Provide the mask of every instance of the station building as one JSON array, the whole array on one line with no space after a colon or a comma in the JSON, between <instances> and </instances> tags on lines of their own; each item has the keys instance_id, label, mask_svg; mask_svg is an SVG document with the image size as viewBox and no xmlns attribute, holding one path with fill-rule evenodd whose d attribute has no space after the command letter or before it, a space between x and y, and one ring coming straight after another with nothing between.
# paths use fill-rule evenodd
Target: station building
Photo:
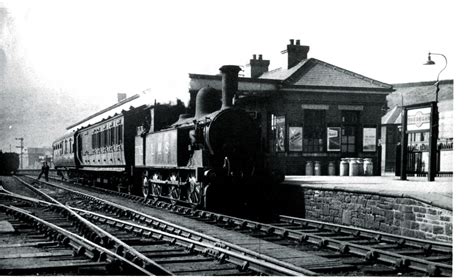
<instances>
[{"instance_id":1,"label":"station building","mask_svg":"<svg viewBox=\"0 0 474 280\"><path fill-rule=\"evenodd\" d=\"M380 174L380 157L381 119L384 113L383 109L386 105L386 96L393 92L392 85L378 81L314 58L308 58L309 46L301 45L299 40L291 40L286 48L288 66L269 71L270 61L255 55L250 60L250 77L239 77L238 93L234 101L236 105L252 113L261 127L263 141L268 160L267 165L291 175L299 175L308 174L308 168L313 169L316 175L339 175L339 164L342 158L353 158L370 159L373 163L375 174ZM221 77L217 75L190 74L190 104L193 109L197 91L205 86L221 89Z\"/></svg>"}]
</instances>

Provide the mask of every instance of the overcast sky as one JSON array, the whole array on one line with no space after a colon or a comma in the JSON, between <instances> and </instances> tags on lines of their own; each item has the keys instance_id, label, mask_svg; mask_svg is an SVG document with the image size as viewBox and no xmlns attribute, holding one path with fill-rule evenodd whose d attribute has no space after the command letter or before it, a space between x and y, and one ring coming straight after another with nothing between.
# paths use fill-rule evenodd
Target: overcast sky
<instances>
[{"instance_id":1,"label":"overcast sky","mask_svg":"<svg viewBox=\"0 0 474 280\"><path fill-rule=\"evenodd\" d=\"M447 1L215 1L8 1L4 3L11 18L8 32L4 32L3 40L11 44L4 47L7 56L14 60L31 84L57 89L68 94L81 96L106 105L115 102L117 92L134 93L151 88L159 100L188 99L188 73L214 74L222 64L246 65L253 54L260 54L271 61L270 69L285 66L285 56L279 52L285 49L290 39L300 39L302 44L310 46L309 57L313 57L383 82L393 83L434 80L443 63L441 56L432 58L441 64L434 66L422 66L429 51L444 53L451 62L441 79L453 78L451 59L455 45L452 17L457 8ZM25 83L17 78L15 84Z\"/></svg>"}]
</instances>

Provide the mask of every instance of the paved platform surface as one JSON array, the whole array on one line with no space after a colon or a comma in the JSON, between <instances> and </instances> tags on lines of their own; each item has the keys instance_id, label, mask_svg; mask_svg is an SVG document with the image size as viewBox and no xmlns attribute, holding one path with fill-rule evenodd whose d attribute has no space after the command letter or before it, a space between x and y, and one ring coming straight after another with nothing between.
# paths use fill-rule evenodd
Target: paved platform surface
<instances>
[{"instance_id":1,"label":"paved platform surface","mask_svg":"<svg viewBox=\"0 0 474 280\"><path fill-rule=\"evenodd\" d=\"M400 180L399 177L391 176L286 176L284 184L301 186L306 187L312 187L327 190L339 190L365 192L369 192L377 194L414 198L446 209L452 210L452 202L453 194L452 189L453 181L453 177L437 177L434 182L428 182L426 177L410 177L405 181Z\"/></svg>"}]
</instances>

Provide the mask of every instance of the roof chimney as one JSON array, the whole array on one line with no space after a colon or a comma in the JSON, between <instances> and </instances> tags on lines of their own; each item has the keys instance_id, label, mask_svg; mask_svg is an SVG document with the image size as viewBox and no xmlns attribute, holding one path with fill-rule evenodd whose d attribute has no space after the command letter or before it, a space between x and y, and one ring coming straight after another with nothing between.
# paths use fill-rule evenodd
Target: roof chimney
<instances>
[{"instance_id":1,"label":"roof chimney","mask_svg":"<svg viewBox=\"0 0 474 280\"><path fill-rule=\"evenodd\" d=\"M290 43L287 47L288 62L288 66L287 68L289 69L296 65L300 62L306 59L307 59L307 54L309 51L309 46L300 45L300 39L296 40L296 46L294 43L294 39L290 39Z\"/></svg>"},{"instance_id":2,"label":"roof chimney","mask_svg":"<svg viewBox=\"0 0 474 280\"><path fill-rule=\"evenodd\" d=\"M268 72L268 69L270 62L269 60L263 60L262 55L260 53L257 60L255 53L250 61L250 66L251 78L257 78L263 74L263 73Z\"/></svg>"},{"instance_id":3,"label":"roof chimney","mask_svg":"<svg viewBox=\"0 0 474 280\"><path fill-rule=\"evenodd\" d=\"M126 93L117 93L117 101L118 103L127 98L127 97Z\"/></svg>"}]
</instances>

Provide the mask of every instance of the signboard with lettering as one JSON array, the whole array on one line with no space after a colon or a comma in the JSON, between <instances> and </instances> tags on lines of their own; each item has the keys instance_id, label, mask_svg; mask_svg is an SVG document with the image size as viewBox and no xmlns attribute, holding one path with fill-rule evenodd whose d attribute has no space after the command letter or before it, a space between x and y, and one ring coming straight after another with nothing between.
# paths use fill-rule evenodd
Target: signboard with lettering
<instances>
[{"instance_id":1,"label":"signboard with lettering","mask_svg":"<svg viewBox=\"0 0 474 280\"><path fill-rule=\"evenodd\" d=\"M431 111L431 107L427 107L423 108L407 109L407 132L417 131L428 130L430 129Z\"/></svg>"},{"instance_id":2,"label":"signboard with lettering","mask_svg":"<svg viewBox=\"0 0 474 280\"><path fill-rule=\"evenodd\" d=\"M327 130L327 151L340 151L341 147L341 128L339 127L328 127Z\"/></svg>"},{"instance_id":3,"label":"signboard with lettering","mask_svg":"<svg viewBox=\"0 0 474 280\"><path fill-rule=\"evenodd\" d=\"M371 152L376 151L376 128L363 128L363 151L366 152Z\"/></svg>"},{"instance_id":4,"label":"signboard with lettering","mask_svg":"<svg viewBox=\"0 0 474 280\"><path fill-rule=\"evenodd\" d=\"M303 141L303 136L302 127L289 127L289 150L292 151L301 151L303 150L302 139Z\"/></svg>"}]
</instances>

